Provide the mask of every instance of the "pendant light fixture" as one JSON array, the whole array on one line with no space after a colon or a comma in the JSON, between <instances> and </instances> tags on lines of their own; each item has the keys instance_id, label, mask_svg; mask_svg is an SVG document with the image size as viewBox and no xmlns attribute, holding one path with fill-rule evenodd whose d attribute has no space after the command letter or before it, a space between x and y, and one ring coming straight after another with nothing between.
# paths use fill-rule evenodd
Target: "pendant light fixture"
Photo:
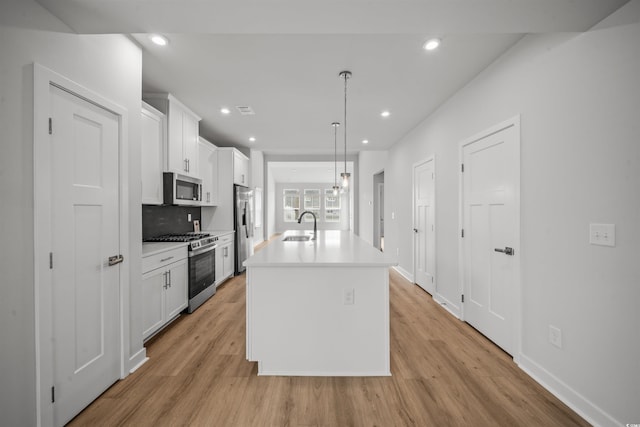
<instances>
[{"instance_id":1,"label":"pendant light fixture","mask_svg":"<svg viewBox=\"0 0 640 427\"><path fill-rule=\"evenodd\" d=\"M347 107L347 81L353 74L349 71L342 71L338 74L340 78L344 79L344 171L341 175L342 181L342 188L344 191L348 190L350 173L347 172Z\"/></svg>"},{"instance_id":2,"label":"pendant light fixture","mask_svg":"<svg viewBox=\"0 0 640 427\"><path fill-rule=\"evenodd\" d=\"M337 127L341 124L338 122L334 122L330 125L332 125L334 129L334 177L333 196L337 195L340 189L340 188L337 184Z\"/></svg>"}]
</instances>

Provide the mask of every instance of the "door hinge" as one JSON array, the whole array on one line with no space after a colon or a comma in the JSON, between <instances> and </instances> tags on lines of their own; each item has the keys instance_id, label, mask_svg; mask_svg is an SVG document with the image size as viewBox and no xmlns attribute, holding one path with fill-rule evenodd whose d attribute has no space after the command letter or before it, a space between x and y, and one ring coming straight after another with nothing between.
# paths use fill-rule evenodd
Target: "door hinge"
<instances>
[{"instance_id":1,"label":"door hinge","mask_svg":"<svg viewBox=\"0 0 640 427\"><path fill-rule=\"evenodd\" d=\"M434 282L434 278L433 275L431 279L433 280L431 280L433 284Z\"/></svg>"},{"instance_id":2,"label":"door hinge","mask_svg":"<svg viewBox=\"0 0 640 427\"><path fill-rule=\"evenodd\" d=\"M48 127L49 135L52 135L52 118L49 118L48 121Z\"/></svg>"},{"instance_id":3,"label":"door hinge","mask_svg":"<svg viewBox=\"0 0 640 427\"><path fill-rule=\"evenodd\" d=\"M461 237L464 238L464 229L462 229L461 232Z\"/></svg>"},{"instance_id":4,"label":"door hinge","mask_svg":"<svg viewBox=\"0 0 640 427\"><path fill-rule=\"evenodd\" d=\"M462 294L461 297L461 302L464 303L464 294Z\"/></svg>"},{"instance_id":5,"label":"door hinge","mask_svg":"<svg viewBox=\"0 0 640 427\"><path fill-rule=\"evenodd\" d=\"M464 173L464 164L461 164L461 172Z\"/></svg>"},{"instance_id":6,"label":"door hinge","mask_svg":"<svg viewBox=\"0 0 640 427\"><path fill-rule=\"evenodd\" d=\"M51 388L51 403L55 403L55 388L53 385Z\"/></svg>"},{"instance_id":7,"label":"door hinge","mask_svg":"<svg viewBox=\"0 0 640 427\"><path fill-rule=\"evenodd\" d=\"M53 254L51 251L49 254L49 268L52 269L53 269Z\"/></svg>"}]
</instances>

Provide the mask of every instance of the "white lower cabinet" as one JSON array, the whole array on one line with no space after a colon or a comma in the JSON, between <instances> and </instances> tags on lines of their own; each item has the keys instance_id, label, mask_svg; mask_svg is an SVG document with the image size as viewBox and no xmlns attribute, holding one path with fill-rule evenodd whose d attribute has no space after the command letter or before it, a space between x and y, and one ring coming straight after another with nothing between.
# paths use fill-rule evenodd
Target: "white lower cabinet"
<instances>
[{"instance_id":1,"label":"white lower cabinet","mask_svg":"<svg viewBox=\"0 0 640 427\"><path fill-rule=\"evenodd\" d=\"M216 250L216 286L218 286L228 278L232 276L234 272L234 249L233 234L229 234L218 237L218 246Z\"/></svg>"},{"instance_id":2,"label":"white lower cabinet","mask_svg":"<svg viewBox=\"0 0 640 427\"><path fill-rule=\"evenodd\" d=\"M142 274L143 341L148 338L180 314L183 309L187 307L188 301L188 276L186 252L186 247L183 251L170 251L156 255L160 262L153 264L150 269Z\"/></svg>"}]
</instances>

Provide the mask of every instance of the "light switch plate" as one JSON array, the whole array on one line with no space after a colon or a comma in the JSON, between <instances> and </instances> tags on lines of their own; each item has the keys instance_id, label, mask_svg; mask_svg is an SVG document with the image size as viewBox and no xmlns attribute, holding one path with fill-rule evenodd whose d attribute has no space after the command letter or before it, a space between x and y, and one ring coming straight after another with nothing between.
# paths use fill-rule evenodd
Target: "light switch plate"
<instances>
[{"instance_id":1,"label":"light switch plate","mask_svg":"<svg viewBox=\"0 0 640 427\"><path fill-rule=\"evenodd\" d=\"M553 345L559 348L562 348L562 333L560 329L559 328L552 325L549 325L549 342Z\"/></svg>"},{"instance_id":2,"label":"light switch plate","mask_svg":"<svg viewBox=\"0 0 640 427\"><path fill-rule=\"evenodd\" d=\"M595 245L609 246L614 247L615 245L615 224L599 224L591 223L589 230L589 243Z\"/></svg>"}]
</instances>

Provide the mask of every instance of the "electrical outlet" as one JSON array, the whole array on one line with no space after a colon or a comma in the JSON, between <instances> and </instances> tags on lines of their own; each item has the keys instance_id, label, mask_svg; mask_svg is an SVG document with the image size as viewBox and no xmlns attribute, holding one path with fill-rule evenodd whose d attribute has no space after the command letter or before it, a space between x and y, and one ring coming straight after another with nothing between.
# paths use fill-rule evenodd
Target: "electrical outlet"
<instances>
[{"instance_id":1,"label":"electrical outlet","mask_svg":"<svg viewBox=\"0 0 640 427\"><path fill-rule=\"evenodd\" d=\"M597 224L591 223L589 227L589 243L593 245L611 246L611 247L615 246L615 224Z\"/></svg>"},{"instance_id":2,"label":"electrical outlet","mask_svg":"<svg viewBox=\"0 0 640 427\"><path fill-rule=\"evenodd\" d=\"M188 213L188 222L191 222L192 220L192 214Z\"/></svg>"},{"instance_id":3,"label":"electrical outlet","mask_svg":"<svg viewBox=\"0 0 640 427\"><path fill-rule=\"evenodd\" d=\"M549 342L553 345L559 348L562 348L562 333L560 329L552 325L549 325Z\"/></svg>"},{"instance_id":4,"label":"electrical outlet","mask_svg":"<svg viewBox=\"0 0 640 427\"><path fill-rule=\"evenodd\" d=\"M352 287L351 289L345 289L344 291L344 295L343 304L346 305L353 305L355 302L355 291Z\"/></svg>"}]
</instances>

